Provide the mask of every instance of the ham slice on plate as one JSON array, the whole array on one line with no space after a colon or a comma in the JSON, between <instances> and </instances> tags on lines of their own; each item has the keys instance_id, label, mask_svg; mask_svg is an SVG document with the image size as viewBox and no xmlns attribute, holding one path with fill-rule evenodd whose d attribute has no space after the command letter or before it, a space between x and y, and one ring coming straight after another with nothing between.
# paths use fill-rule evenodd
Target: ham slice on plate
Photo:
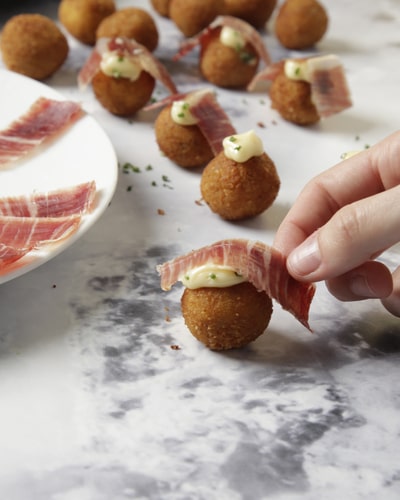
<instances>
[{"instance_id":1,"label":"ham slice on plate","mask_svg":"<svg viewBox=\"0 0 400 500\"><path fill-rule=\"evenodd\" d=\"M25 255L32 249L28 247L26 248L16 248L0 243L0 270L5 267L6 267L20 259Z\"/></svg>"},{"instance_id":2,"label":"ham slice on plate","mask_svg":"<svg viewBox=\"0 0 400 500\"><path fill-rule=\"evenodd\" d=\"M228 239L219 241L211 245L195 250L188 254L181 256L157 266L157 270L161 277L161 286L162 290L168 290L190 270L208 263L228 266L232 268L255 286L258 291L263 291L278 302L283 308L291 313L305 326L310 329L308 321L309 310L315 291L315 285L299 282L289 275L284 256L278 251L261 242L242 239Z\"/></svg>"},{"instance_id":3,"label":"ham slice on plate","mask_svg":"<svg viewBox=\"0 0 400 500\"><path fill-rule=\"evenodd\" d=\"M94 181L93 181L62 189L40 193L34 193L31 195L26 195L0 198L0 215L5 216L28 217L57 217L75 214L80 214L92 211L96 190L96 186Z\"/></svg>"},{"instance_id":4,"label":"ham slice on plate","mask_svg":"<svg viewBox=\"0 0 400 500\"><path fill-rule=\"evenodd\" d=\"M14 121L5 129L0 132L0 166L19 159L36 148L44 142L60 133L67 127L76 122L83 114L83 110L79 104L71 101L61 101L40 97L32 105L27 112Z\"/></svg>"},{"instance_id":5,"label":"ham slice on plate","mask_svg":"<svg viewBox=\"0 0 400 500\"><path fill-rule=\"evenodd\" d=\"M107 52L115 52L122 57L130 58L141 66L143 70L150 74L154 79L159 81L172 93L176 93L177 89L166 68L147 48L134 40L123 37L118 37L108 38L104 37L99 39L96 43L96 45L78 75L78 85L83 90L92 80L99 70L103 54Z\"/></svg>"},{"instance_id":6,"label":"ham slice on plate","mask_svg":"<svg viewBox=\"0 0 400 500\"><path fill-rule=\"evenodd\" d=\"M17 249L26 248L33 248L46 243L59 241L69 236L78 229L81 219L81 215L74 215L62 217L26 217L0 216L0 243Z\"/></svg>"}]
</instances>

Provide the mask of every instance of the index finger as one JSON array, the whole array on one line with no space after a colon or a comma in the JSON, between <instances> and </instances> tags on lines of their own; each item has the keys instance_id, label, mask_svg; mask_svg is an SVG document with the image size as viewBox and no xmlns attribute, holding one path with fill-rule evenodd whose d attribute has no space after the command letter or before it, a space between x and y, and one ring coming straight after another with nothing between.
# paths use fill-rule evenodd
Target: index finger
<instances>
[{"instance_id":1,"label":"index finger","mask_svg":"<svg viewBox=\"0 0 400 500\"><path fill-rule=\"evenodd\" d=\"M340 208L348 204L376 194L392 187L400 183L400 131L397 131L376 145L330 168L312 179L304 188L281 224L275 237L274 246L286 256L310 235L325 224Z\"/></svg>"}]
</instances>

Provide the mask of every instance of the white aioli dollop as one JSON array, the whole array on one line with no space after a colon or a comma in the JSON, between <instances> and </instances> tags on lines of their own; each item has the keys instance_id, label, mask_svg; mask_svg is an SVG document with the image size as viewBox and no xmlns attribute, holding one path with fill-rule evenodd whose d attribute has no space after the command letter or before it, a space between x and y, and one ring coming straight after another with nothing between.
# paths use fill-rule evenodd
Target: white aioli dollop
<instances>
[{"instance_id":1,"label":"white aioli dollop","mask_svg":"<svg viewBox=\"0 0 400 500\"><path fill-rule=\"evenodd\" d=\"M230 266L216 265L211 263L192 269L179 279L187 288L194 289L205 287L210 287L223 288L235 285L244 282L245 280L242 275L237 274Z\"/></svg>"},{"instance_id":2,"label":"white aioli dollop","mask_svg":"<svg viewBox=\"0 0 400 500\"><path fill-rule=\"evenodd\" d=\"M221 29L220 36L220 42L224 45L232 48L238 50L242 49L246 45L246 41L239 31L235 30L229 26L225 26Z\"/></svg>"},{"instance_id":3,"label":"white aioli dollop","mask_svg":"<svg viewBox=\"0 0 400 500\"><path fill-rule=\"evenodd\" d=\"M191 125L195 125L198 120L194 117L190 111L190 100L177 100L179 101L174 101L171 107L171 117L174 122L180 125L184 125L186 126Z\"/></svg>"},{"instance_id":4,"label":"white aioli dollop","mask_svg":"<svg viewBox=\"0 0 400 500\"><path fill-rule=\"evenodd\" d=\"M223 147L225 156L230 159L239 163L243 163L252 157L262 155L264 152L264 148L261 140L252 129L250 131L240 134L229 136L223 139Z\"/></svg>"},{"instance_id":5,"label":"white aioli dollop","mask_svg":"<svg viewBox=\"0 0 400 500\"><path fill-rule=\"evenodd\" d=\"M128 57L119 55L117 51L108 51L103 54L100 64L100 68L102 72L108 76L119 78L126 78L134 81L138 79L142 70L141 66Z\"/></svg>"},{"instance_id":6,"label":"white aioli dollop","mask_svg":"<svg viewBox=\"0 0 400 500\"><path fill-rule=\"evenodd\" d=\"M285 60L284 68L284 72L286 77L293 80L299 80L308 81L309 78L307 65L307 61L300 61L291 59Z\"/></svg>"}]
</instances>

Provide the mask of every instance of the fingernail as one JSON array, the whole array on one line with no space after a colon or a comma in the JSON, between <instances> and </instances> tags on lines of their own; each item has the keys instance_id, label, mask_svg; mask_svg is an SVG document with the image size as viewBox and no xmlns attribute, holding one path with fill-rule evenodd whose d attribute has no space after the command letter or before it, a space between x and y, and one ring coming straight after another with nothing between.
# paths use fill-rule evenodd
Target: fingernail
<instances>
[{"instance_id":1,"label":"fingernail","mask_svg":"<svg viewBox=\"0 0 400 500\"><path fill-rule=\"evenodd\" d=\"M352 293L358 297L363 298L377 298L377 294L370 286L365 276L360 275L356 275L350 280L349 287Z\"/></svg>"},{"instance_id":2,"label":"fingernail","mask_svg":"<svg viewBox=\"0 0 400 500\"><path fill-rule=\"evenodd\" d=\"M295 273L302 276L306 276L317 270L321 263L321 259L316 232L291 253L288 258L288 265Z\"/></svg>"}]
</instances>

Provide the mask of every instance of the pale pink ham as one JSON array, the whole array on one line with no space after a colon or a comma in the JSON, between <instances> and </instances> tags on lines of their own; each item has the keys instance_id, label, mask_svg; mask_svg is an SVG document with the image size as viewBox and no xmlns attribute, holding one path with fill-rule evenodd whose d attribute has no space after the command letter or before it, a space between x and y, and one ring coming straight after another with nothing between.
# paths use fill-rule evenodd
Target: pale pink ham
<instances>
[{"instance_id":1,"label":"pale pink ham","mask_svg":"<svg viewBox=\"0 0 400 500\"><path fill-rule=\"evenodd\" d=\"M255 91L260 83L263 82L271 83L278 75L278 74L282 72L284 67L284 61L278 61L280 62L273 63L267 66L260 71L256 73L256 74L247 86L247 91Z\"/></svg>"},{"instance_id":2,"label":"pale pink ham","mask_svg":"<svg viewBox=\"0 0 400 500\"><path fill-rule=\"evenodd\" d=\"M194 49L197 46L206 44L212 32L216 29L226 26L238 31L249 44L253 46L259 57L266 65L270 65L271 59L269 53L260 34L258 32L254 27L245 21L232 16L218 16L211 24L197 35L184 41L181 46L179 51L173 58L173 60L178 60Z\"/></svg>"},{"instance_id":3,"label":"pale pink ham","mask_svg":"<svg viewBox=\"0 0 400 500\"><path fill-rule=\"evenodd\" d=\"M338 57L334 55L328 55L326 56L312 57L307 60L307 70L308 76L311 86L311 98L320 116L324 118L340 112L352 106L352 102L343 67Z\"/></svg>"},{"instance_id":4,"label":"pale pink ham","mask_svg":"<svg viewBox=\"0 0 400 500\"><path fill-rule=\"evenodd\" d=\"M0 270L7 267L23 257L25 255L32 249L28 248L16 248L0 243Z\"/></svg>"},{"instance_id":5,"label":"pale pink ham","mask_svg":"<svg viewBox=\"0 0 400 500\"><path fill-rule=\"evenodd\" d=\"M73 215L64 217L24 217L0 216L0 240L1 244L19 249L24 248L33 248L46 243L53 243L61 240L69 236L78 229L81 219L81 215Z\"/></svg>"},{"instance_id":6,"label":"pale pink ham","mask_svg":"<svg viewBox=\"0 0 400 500\"><path fill-rule=\"evenodd\" d=\"M112 38L100 38L96 43L96 45L88 59L78 74L78 84L81 89L85 88L89 84L100 69L100 65L103 54L107 52L115 52L122 57L126 57L139 64L143 70L150 74L155 79L159 81L172 93L176 93L177 89L165 66L144 46L134 40L123 37L114 37Z\"/></svg>"},{"instance_id":7,"label":"pale pink ham","mask_svg":"<svg viewBox=\"0 0 400 500\"><path fill-rule=\"evenodd\" d=\"M182 280L187 272L192 269L210 263L229 266L255 286L258 291L263 291L278 302L285 309L291 313L305 326L310 329L308 319L310 305L315 292L314 284L301 283L290 276L287 270L284 256L279 252L263 243L240 239L230 239L219 241L209 246L203 247L190 253L157 266L157 270L161 277L161 288L168 291L178 280Z\"/></svg>"},{"instance_id":8,"label":"pale pink ham","mask_svg":"<svg viewBox=\"0 0 400 500\"><path fill-rule=\"evenodd\" d=\"M77 121L83 114L81 106L77 103L69 101L61 101L40 97L32 105L26 113L13 122L4 130L0 132L0 165L19 159L36 148L46 140L52 138Z\"/></svg>"},{"instance_id":9,"label":"pale pink ham","mask_svg":"<svg viewBox=\"0 0 400 500\"><path fill-rule=\"evenodd\" d=\"M0 198L0 215L5 216L28 217L58 217L76 214L83 214L91 211L93 207L96 190L96 186L95 181L91 181L70 187L47 192L18 196Z\"/></svg>"}]
</instances>

